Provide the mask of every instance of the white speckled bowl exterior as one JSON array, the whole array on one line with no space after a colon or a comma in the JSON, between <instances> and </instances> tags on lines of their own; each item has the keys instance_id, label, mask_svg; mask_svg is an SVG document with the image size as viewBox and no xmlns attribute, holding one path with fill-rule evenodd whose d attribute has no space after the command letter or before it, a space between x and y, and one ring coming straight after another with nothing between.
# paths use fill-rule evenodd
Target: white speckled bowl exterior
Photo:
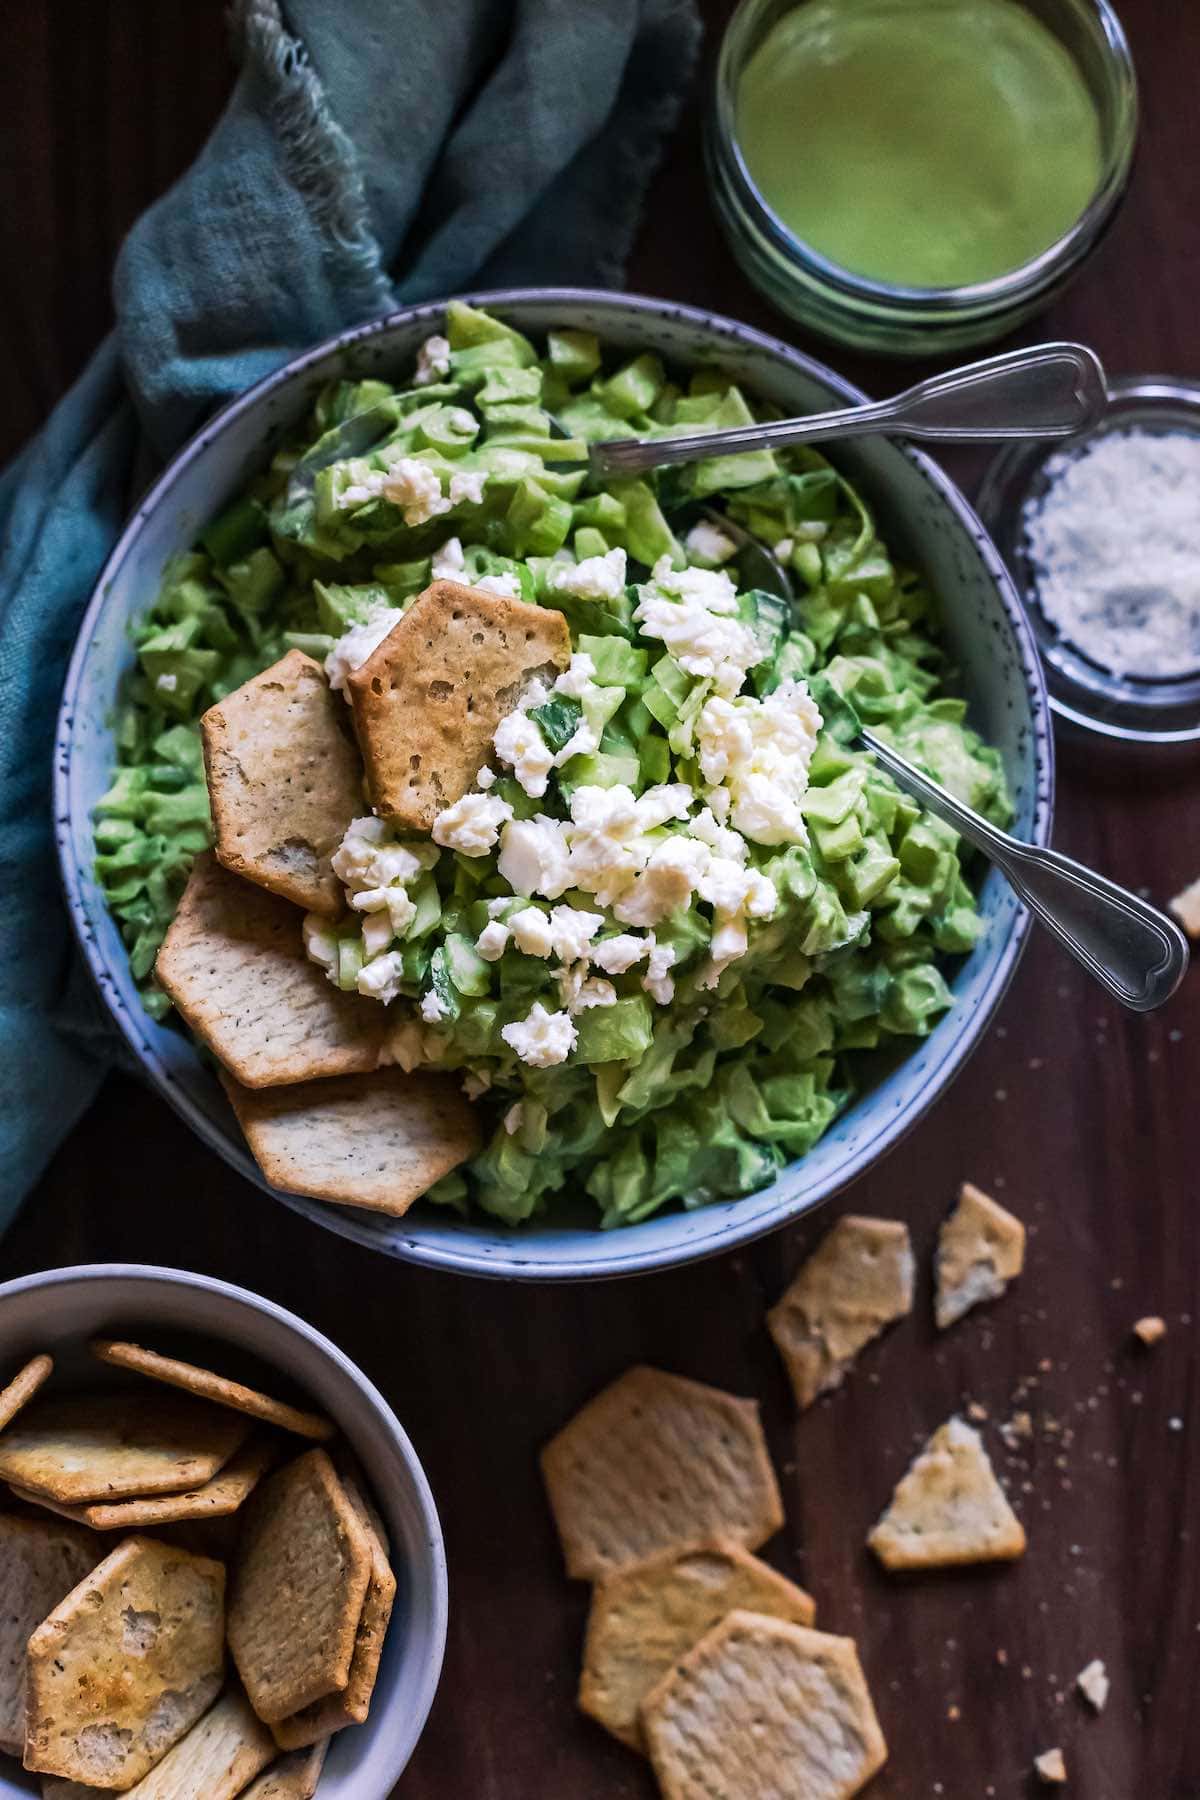
<instances>
[{"instance_id":1,"label":"white speckled bowl exterior","mask_svg":"<svg viewBox=\"0 0 1200 1800\"><path fill-rule=\"evenodd\" d=\"M251 1292L194 1273L136 1265L88 1265L33 1275L0 1286L0 1379L31 1355L47 1351L56 1358L55 1382L81 1386L104 1379L84 1348L92 1335L133 1336L185 1331L212 1341L215 1367L224 1343L268 1366L279 1370L335 1422L364 1469L389 1534L397 1595L368 1722L334 1737L320 1785L321 1800L386 1800L412 1755L429 1713L441 1671L447 1624L447 1574L442 1536L434 1501L414 1448L381 1394L339 1349L302 1320ZM37 1781L0 1756L0 1800L26 1800L39 1791Z\"/></svg>"},{"instance_id":2,"label":"white speckled bowl exterior","mask_svg":"<svg viewBox=\"0 0 1200 1800\"><path fill-rule=\"evenodd\" d=\"M201 1136L247 1179L264 1185L216 1081L182 1033L150 1022L139 1005L118 933L92 874L91 809L109 782L114 753L110 724L119 679L133 659L127 627L153 600L165 562L184 548L262 462L266 448L310 406L319 387L337 375L397 374L443 317L440 303L417 306L329 341L291 363L232 403L185 448L142 501L103 572L83 622L64 690L55 758L56 825L64 884L79 943L114 1019L148 1078ZM321 1224L392 1256L468 1273L518 1279L593 1279L645 1272L733 1248L818 1205L867 1169L927 1111L965 1061L1010 982L1030 924L1004 879L992 871L981 893L986 933L954 975L955 1007L926 1039L847 1110L807 1156L785 1168L770 1186L746 1198L663 1215L634 1226L601 1233L584 1206L517 1232L426 1207L395 1220L280 1193L277 1198ZM1031 843L1048 842L1053 804L1053 750L1046 695L1033 638L1011 581L978 519L949 478L918 450L881 438L836 447L833 458L871 501L890 545L924 572L942 603L945 636L978 729L1000 749L1016 804L1016 832ZM659 300L584 290L507 290L469 296L529 333L561 325L592 329L611 345L656 351L680 363L719 361L752 391L797 414L864 397L834 373L773 338L708 312Z\"/></svg>"}]
</instances>

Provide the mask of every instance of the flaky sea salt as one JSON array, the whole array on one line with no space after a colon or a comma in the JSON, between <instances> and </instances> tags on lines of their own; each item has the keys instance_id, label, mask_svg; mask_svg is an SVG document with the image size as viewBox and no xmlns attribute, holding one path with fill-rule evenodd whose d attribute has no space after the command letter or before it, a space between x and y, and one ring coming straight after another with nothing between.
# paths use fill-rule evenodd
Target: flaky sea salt
<instances>
[{"instance_id":1,"label":"flaky sea salt","mask_svg":"<svg viewBox=\"0 0 1200 1800\"><path fill-rule=\"evenodd\" d=\"M1026 549L1041 610L1050 624L1079 651L1113 673L1150 679L1178 677L1200 667L1200 436L1178 431L1154 432L1134 427L1103 432L1081 450L1059 452L1045 463L1045 489L1025 504L1023 519Z\"/></svg>"}]
</instances>

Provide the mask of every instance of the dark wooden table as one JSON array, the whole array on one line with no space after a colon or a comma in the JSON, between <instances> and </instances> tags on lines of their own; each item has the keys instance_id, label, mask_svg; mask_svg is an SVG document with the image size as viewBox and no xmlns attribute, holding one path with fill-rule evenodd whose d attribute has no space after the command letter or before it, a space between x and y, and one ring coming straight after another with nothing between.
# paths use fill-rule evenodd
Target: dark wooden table
<instances>
[{"instance_id":1,"label":"dark wooden table","mask_svg":"<svg viewBox=\"0 0 1200 1800\"><path fill-rule=\"evenodd\" d=\"M1025 1795L1033 1753L1062 1744L1075 1793L1089 1800L1196 1800L1200 1793L1200 1438L1194 1401L1200 1258L1198 973L1163 1014L1142 1021L1120 1013L1045 941L1036 941L981 1051L940 1106L882 1166L820 1218L720 1260L656 1279L565 1289L475 1284L384 1262L304 1222L235 1178L144 1088L115 1076L59 1155L0 1252L0 1277L72 1262L125 1259L179 1265L241 1281L315 1320L381 1385L403 1418L427 1467L445 1523L453 1615L442 1686L427 1732L397 1792L409 1800L605 1800L651 1794L644 1768L573 1709L586 1592L564 1581L534 1462L539 1444L593 1389L639 1358L762 1398L789 1521L767 1554L816 1593L822 1625L857 1636L893 1754L871 1793L884 1800ZM11 140L0 168L7 451L34 429L107 326L110 261L128 222L188 163L222 102L230 74L217 0L8 0L0 97ZM1200 32L1193 0L1124 0L1144 90L1145 120L1134 190L1101 258L1035 331L1092 342L1112 370L1200 373L1200 150L1196 130ZM798 1422L761 1320L808 1245L844 1207L908 1218L923 1267L917 1312L869 1354L845 1389ZM881 1577L862 1540L916 1443L967 1400L989 1409L988 1441L1029 1529L1030 1553L1016 1569L900 1583ZM1057 844L1162 898L1200 873L1200 777L1115 786L1078 765L1060 773ZM696 301L790 334L730 264L705 196L695 103L654 188L629 285ZM988 1188L1029 1222L1031 1254L1018 1289L938 1340L929 1317L928 1255L940 1217L964 1176ZM1090 1717L1071 1690L1075 1674L1094 1656L1106 1660L1114 1688L1104 1716ZM1170 1335L1149 1354L1130 1343L1130 1325L1143 1313L1162 1313ZM896 371L807 345L879 392ZM1027 1411L1033 1434L1007 1447L997 1425ZM710 50L728 7L709 0Z\"/></svg>"}]
</instances>

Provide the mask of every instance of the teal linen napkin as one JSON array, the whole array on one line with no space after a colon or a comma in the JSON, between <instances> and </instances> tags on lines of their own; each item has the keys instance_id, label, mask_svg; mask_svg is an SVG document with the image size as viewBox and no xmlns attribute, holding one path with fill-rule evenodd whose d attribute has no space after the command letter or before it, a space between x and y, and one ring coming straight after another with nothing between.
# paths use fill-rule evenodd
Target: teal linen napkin
<instances>
[{"instance_id":1,"label":"teal linen napkin","mask_svg":"<svg viewBox=\"0 0 1200 1800\"><path fill-rule=\"evenodd\" d=\"M315 341L402 304L479 286L539 283L619 284L649 177L692 72L700 29L689 0L242 0L233 13L240 72L229 105L191 170L134 227L117 260L116 329L37 438L0 478L0 1165L0 1227L7 1222L116 1056L115 1044L73 954L53 857L49 788L53 725L63 674L82 607L130 506L135 469L172 454L212 409Z\"/></svg>"}]
</instances>

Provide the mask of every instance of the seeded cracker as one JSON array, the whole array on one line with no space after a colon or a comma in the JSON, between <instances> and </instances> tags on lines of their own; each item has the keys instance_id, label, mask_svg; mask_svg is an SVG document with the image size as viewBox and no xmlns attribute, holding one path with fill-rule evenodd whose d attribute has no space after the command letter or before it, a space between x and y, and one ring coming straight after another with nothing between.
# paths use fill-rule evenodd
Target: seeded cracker
<instances>
[{"instance_id":1,"label":"seeded cracker","mask_svg":"<svg viewBox=\"0 0 1200 1800\"><path fill-rule=\"evenodd\" d=\"M317 1790L328 1747L327 1739L306 1749L282 1757L246 1791L243 1800L311 1800Z\"/></svg>"},{"instance_id":2,"label":"seeded cracker","mask_svg":"<svg viewBox=\"0 0 1200 1800\"><path fill-rule=\"evenodd\" d=\"M210 1707L224 1679L224 1568L220 1563L194 1556L147 1538L130 1537L117 1546L50 1614L29 1639L29 1701L25 1767L101 1787L125 1789L143 1777Z\"/></svg>"},{"instance_id":3,"label":"seeded cracker","mask_svg":"<svg viewBox=\"0 0 1200 1800\"><path fill-rule=\"evenodd\" d=\"M265 1722L274 1725L329 1695L347 1689L359 1625L372 1573L372 1544L326 1452L312 1449L264 1482L249 1505L231 1583L228 1630L230 1648L255 1713Z\"/></svg>"},{"instance_id":4,"label":"seeded cracker","mask_svg":"<svg viewBox=\"0 0 1200 1800\"><path fill-rule=\"evenodd\" d=\"M375 1068L386 1025L385 1009L361 995L340 992L304 953L301 912L289 902L231 874L208 853L198 858L158 956L155 975L186 1021L225 1067L245 1086L259 1088Z\"/></svg>"},{"instance_id":5,"label":"seeded cracker","mask_svg":"<svg viewBox=\"0 0 1200 1800\"><path fill-rule=\"evenodd\" d=\"M362 811L362 769L360 757L345 728L343 703L330 689L321 665L296 649L211 707L201 719L207 782L212 807L216 857L228 870L303 907L335 918L343 907L342 889L329 863L352 819Z\"/></svg>"},{"instance_id":6,"label":"seeded cracker","mask_svg":"<svg viewBox=\"0 0 1200 1800\"><path fill-rule=\"evenodd\" d=\"M211 1480L195 1490L108 1503L91 1502L73 1507L48 1501L27 1489L12 1485L14 1496L29 1504L47 1506L57 1514L98 1531L157 1529L172 1523L227 1517L238 1510L278 1454L278 1442L266 1433L253 1435Z\"/></svg>"},{"instance_id":7,"label":"seeded cracker","mask_svg":"<svg viewBox=\"0 0 1200 1800\"><path fill-rule=\"evenodd\" d=\"M243 1413L261 1422L307 1438L323 1442L334 1435L334 1426L324 1418L275 1400L260 1392L195 1365L122 1341L95 1339L89 1345L90 1352L104 1363L129 1370Z\"/></svg>"},{"instance_id":8,"label":"seeded cracker","mask_svg":"<svg viewBox=\"0 0 1200 1800\"><path fill-rule=\"evenodd\" d=\"M561 672L571 659L569 630L561 612L439 580L423 591L371 657L348 677L347 684L375 811L407 828L428 833L438 812L466 794L488 755L497 725L516 705L525 686L539 672Z\"/></svg>"},{"instance_id":9,"label":"seeded cracker","mask_svg":"<svg viewBox=\"0 0 1200 1800\"><path fill-rule=\"evenodd\" d=\"M21 1758L25 1744L26 1649L30 1634L102 1558L103 1546L91 1533L52 1521L0 1515L0 1750Z\"/></svg>"},{"instance_id":10,"label":"seeded cracker","mask_svg":"<svg viewBox=\"0 0 1200 1800\"><path fill-rule=\"evenodd\" d=\"M249 1420L185 1395L142 1393L81 1394L38 1401L0 1439L0 1477L36 1496L71 1505L189 1491L209 1482L249 1436Z\"/></svg>"},{"instance_id":11,"label":"seeded cracker","mask_svg":"<svg viewBox=\"0 0 1200 1800\"><path fill-rule=\"evenodd\" d=\"M736 1610L704 1637L647 1697L642 1709L642 1723L664 1800L839 1800L857 1795L887 1759L886 1748L852 1640Z\"/></svg>"},{"instance_id":12,"label":"seeded cracker","mask_svg":"<svg viewBox=\"0 0 1200 1800\"><path fill-rule=\"evenodd\" d=\"M0 1388L0 1431L4 1430L46 1382L53 1370L53 1359L47 1355L39 1355L30 1360L5 1387Z\"/></svg>"},{"instance_id":13,"label":"seeded cracker","mask_svg":"<svg viewBox=\"0 0 1200 1800\"><path fill-rule=\"evenodd\" d=\"M962 1183L957 1204L940 1229L936 1261L935 1317L939 1330L949 1327L980 1302L999 1298L1023 1268L1026 1231L1020 1220L970 1183Z\"/></svg>"},{"instance_id":14,"label":"seeded cracker","mask_svg":"<svg viewBox=\"0 0 1200 1800\"><path fill-rule=\"evenodd\" d=\"M593 1399L558 1434L541 1454L542 1470L570 1576L593 1580L656 1552L721 1536L753 1549L765 1542L783 1523L782 1503L762 1431L757 1403L645 1366L633 1368Z\"/></svg>"},{"instance_id":15,"label":"seeded cracker","mask_svg":"<svg viewBox=\"0 0 1200 1800\"><path fill-rule=\"evenodd\" d=\"M226 1077L224 1085L251 1150L269 1183L285 1191L400 1216L438 1179L474 1155L482 1142L478 1117L453 1075L388 1068L372 1074L257 1091L245 1090Z\"/></svg>"},{"instance_id":16,"label":"seeded cracker","mask_svg":"<svg viewBox=\"0 0 1200 1800\"><path fill-rule=\"evenodd\" d=\"M321 1700L273 1726L274 1738L282 1749L291 1750L322 1743L335 1731L367 1720L396 1591L396 1581L389 1562L382 1525L351 1477L341 1474L344 1491L370 1541L372 1558L371 1575L358 1625L346 1691Z\"/></svg>"},{"instance_id":17,"label":"seeded cracker","mask_svg":"<svg viewBox=\"0 0 1200 1800\"><path fill-rule=\"evenodd\" d=\"M805 1409L821 1394L840 1386L859 1351L893 1322L912 1311L914 1266L907 1226L897 1221L850 1215L839 1221L821 1242L767 1316L768 1327L787 1368L799 1408Z\"/></svg>"},{"instance_id":18,"label":"seeded cracker","mask_svg":"<svg viewBox=\"0 0 1200 1800\"><path fill-rule=\"evenodd\" d=\"M731 1611L739 1609L811 1626L816 1612L811 1596L736 1544L717 1541L692 1549L671 1550L605 1577L595 1587L588 1624L579 1694L579 1707L635 1750L646 1750L639 1717L640 1704L671 1667Z\"/></svg>"},{"instance_id":19,"label":"seeded cracker","mask_svg":"<svg viewBox=\"0 0 1200 1800\"><path fill-rule=\"evenodd\" d=\"M978 1432L957 1417L940 1427L898 1484L888 1509L868 1537L868 1543L885 1566L895 1571L1019 1558L1024 1552L1027 1538L994 1473Z\"/></svg>"}]
</instances>

